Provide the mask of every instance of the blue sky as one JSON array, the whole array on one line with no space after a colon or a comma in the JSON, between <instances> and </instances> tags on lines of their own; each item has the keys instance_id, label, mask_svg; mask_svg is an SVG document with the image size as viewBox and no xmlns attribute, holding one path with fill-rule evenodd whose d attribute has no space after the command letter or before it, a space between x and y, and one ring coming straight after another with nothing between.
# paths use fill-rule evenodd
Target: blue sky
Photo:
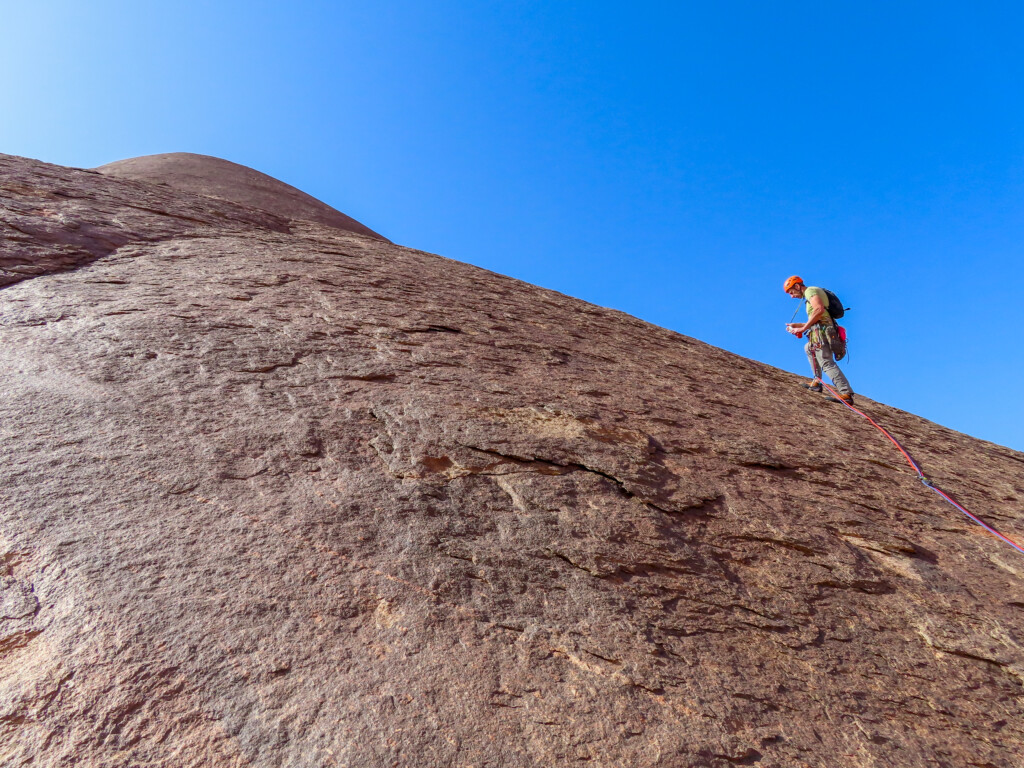
<instances>
[{"instance_id":1,"label":"blue sky","mask_svg":"<svg viewBox=\"0 0 1024 768\"><path fill-rule=\"evenodd\" d=\"M1024 290L1020 255L1024 234L1024 4L1004 2L638 2L470 2L463 0L349 2L39 1L5 6L0 31L1 151L84 168L143 154L186 150L219 156L262 170L328 202L400 243L455 258L621 310L754 359L804 374L806 365L800 345L782 330L796 305L780 288L792 272L836 291L847 303L852 360L843 367L857 392L973 435L1024 451L1024 365L1017 341Z\"/></svg>"}]
</instances>

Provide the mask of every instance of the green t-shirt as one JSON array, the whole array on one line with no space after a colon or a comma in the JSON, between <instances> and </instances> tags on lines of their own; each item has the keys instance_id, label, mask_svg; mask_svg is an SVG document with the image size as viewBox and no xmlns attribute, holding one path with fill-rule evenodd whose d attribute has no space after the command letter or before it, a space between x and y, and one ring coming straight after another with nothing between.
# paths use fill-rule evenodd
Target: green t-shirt
<instances>
[{"instance_id":1,"label":"green t-shirt","mask_svg":"<svg viewBox=\"0 0 1024 768\"><path fill-rule=\"evenodd\" d=\"M830 314L828 313L829 303L828 297L824 290L818 287L806 287L804 293L804 298L806 302L805 309L809 318L813 310L810 302L811 296L818 296L825 310L818 322L822 325L829 325L832 321Z\"/></svg>"}]
</instances>

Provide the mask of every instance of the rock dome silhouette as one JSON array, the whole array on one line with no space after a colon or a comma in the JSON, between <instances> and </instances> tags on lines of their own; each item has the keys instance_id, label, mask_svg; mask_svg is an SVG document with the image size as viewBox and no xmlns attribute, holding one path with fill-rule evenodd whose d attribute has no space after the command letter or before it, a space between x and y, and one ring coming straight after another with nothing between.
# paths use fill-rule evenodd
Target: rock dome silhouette
<instances>
[{"instance_id":1,"label":"rock dome silhouette","mask_svg":"<svg viewBox=\"0 0 1024 768\"><path fill-rule=\"evenodd\" d=\"M308 220L339 229L369 236L382 240L386 239L358 221L300 190L259 171L224 159L200 154L178 152L143 156L117 161L94 169L106 175L148 182L164 183L175 189L228 200L243 205L260 209L290 219Z\"/></svg>"}]
</instances>

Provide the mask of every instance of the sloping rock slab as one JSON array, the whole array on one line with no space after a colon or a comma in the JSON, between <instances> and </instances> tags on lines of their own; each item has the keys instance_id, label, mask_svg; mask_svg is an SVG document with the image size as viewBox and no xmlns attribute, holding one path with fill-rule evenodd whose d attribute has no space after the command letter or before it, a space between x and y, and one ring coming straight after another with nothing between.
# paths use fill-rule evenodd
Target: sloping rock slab
<instances>
[{"instance_id":1,"label":"sloping rock slab","mask_svg":"<svg viewBox=\"0 0 1024 768\"><path fill-rule=\"evenodd\" d=\"M739 766L1020 766L1024 733L1024 559L971 524L921 485L871 425L799 388L796 377L617 313L446 259L314 224L286 223L244 207L224 209L182 192L129 208L139 184L5 157L1 217L19 222L1 248L39 271L0 293L0 766L203 766ZM1024 456L864 399L863 407L894 431L934 480L1010 535L1024 535ZM124 241L71 265L48 257L72 233L115 227ZM53 224L72 209L78 229Z\"/></svg>"}]
</instances>

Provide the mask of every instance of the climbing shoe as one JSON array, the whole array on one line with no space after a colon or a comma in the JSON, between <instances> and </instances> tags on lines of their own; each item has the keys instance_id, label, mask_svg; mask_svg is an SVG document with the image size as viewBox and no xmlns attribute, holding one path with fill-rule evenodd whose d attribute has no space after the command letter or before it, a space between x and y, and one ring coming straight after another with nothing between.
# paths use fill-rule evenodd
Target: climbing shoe
<instances>
[{"instance_id":1,"label":"climbing shoe","mask_svg":"<svg viewBox=\"0 0 1024 768\"><path fill-rule=\"evenodd\" d=\"M802 386L807 389L814 392L822 392L822 384L819 382L805 383Z\"/></svg>"},{"instance_id":2,"label":"climbing shoe","mask_svg":"<svg viewBox=\"0 0 1024 768\"><path fill-rule=\"evenodd\" d=\"M839 393L838 398L830 395L825 398L827 401L834 402L842 402L851 405L854 403L854 393L847 394L843 394Z\"/></svg>"}]
</instances>

